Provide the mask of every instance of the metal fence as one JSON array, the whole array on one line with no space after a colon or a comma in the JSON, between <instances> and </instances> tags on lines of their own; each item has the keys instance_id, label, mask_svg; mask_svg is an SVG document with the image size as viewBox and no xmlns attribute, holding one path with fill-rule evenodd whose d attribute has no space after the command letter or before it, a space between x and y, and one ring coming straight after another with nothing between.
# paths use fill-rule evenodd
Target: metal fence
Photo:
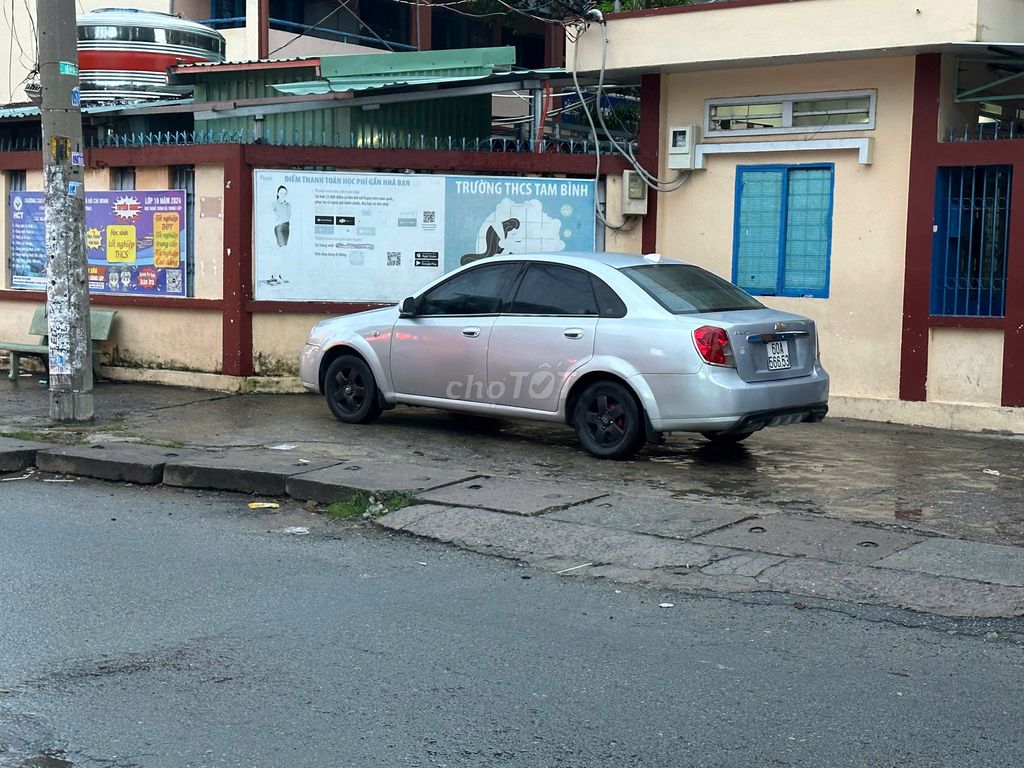
<instances>
[{"instance_id":1,"label":"metal fence","mask_svg":"<svg viewBox=\"0 0 1024 768\"><path fill-rule=\"evenodd\" d=\"M1024 124L1013 121L1000 121L996 122L973 123L959 126L949 126L946 131L945 141L950 143L1001 140L1024 139Z\"/></svg>"},{"instance_id":2,"label":"metal fence","mask_svg":"<svg viewBox=\"0 0 1024 768\"><path fill-rule=\"evenodd\" d=\"M128 148L222 144L265 144L279 146L456 151L519 153L551 153L585 155L594 154L597 148L595 143L587 140L546 138L540 141L507 137L474 138L382 134L368 138L354 135L299 133L256 139L244 132L227 130L213 131L194 131L142 132L85 137L86 148ZM15 151L42 151L41 137L28 137L0 137L0 152ZM611 153L615 150L609 143L600 142L601 153ZM635 153L637 149L635 141L627 144Z\"/></svg>"}]
</instances>

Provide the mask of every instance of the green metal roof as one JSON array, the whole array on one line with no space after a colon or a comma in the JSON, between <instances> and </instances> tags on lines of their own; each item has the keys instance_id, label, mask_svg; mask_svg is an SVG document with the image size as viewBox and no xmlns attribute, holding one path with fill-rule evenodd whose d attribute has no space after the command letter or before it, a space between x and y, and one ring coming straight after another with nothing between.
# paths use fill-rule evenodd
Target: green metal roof
<instances>
[{"instance_id":1,"label":"green metal roof","mask_svg":"<svg viewBox=\"0 0 1024 768\"><path fill-rule=\"evenodd\" d=\"M515 49L511 47L484 48L360 55L323 56L320 63L321 79L305 82L276 84L271 86L280 92L295 95L319 95L334 92L362 91L377 88L404 86L445 84L480 79L509 73L515 61Z\"/></svg>"},{"instance_id":2,"label":"green metal roof","mask_svg":"<svg viewBox=\"0 0 1024 768\"><path fill-rule=\"evenodd\" d=\"M195 103L193 98L173 99L142 101L127 103L107 103L82 106L82 113L91 115L109 113L128 112L168 105L185 105ZM0 120L9 119L20 119L36 117L40 115L39 107L32 105L24 105L5 108L0 108Z\"/></svg>"}]
</instances>

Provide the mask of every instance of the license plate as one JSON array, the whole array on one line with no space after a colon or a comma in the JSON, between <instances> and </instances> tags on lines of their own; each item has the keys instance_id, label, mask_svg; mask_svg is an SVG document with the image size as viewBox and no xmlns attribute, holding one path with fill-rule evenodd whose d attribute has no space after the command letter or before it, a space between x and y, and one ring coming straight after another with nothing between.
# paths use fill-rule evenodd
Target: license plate
<instances>
[{"instance_id":1,"label":"license plate","mask_svg":"<svg viewBox=\"0 0 1024 768\"><path fill-rule=\"evenodd\" d=\"M767 352L768 370L781 370L790 368L790 359L789 355L788 340L767 342Z\"/></svg>"}]
</instances>

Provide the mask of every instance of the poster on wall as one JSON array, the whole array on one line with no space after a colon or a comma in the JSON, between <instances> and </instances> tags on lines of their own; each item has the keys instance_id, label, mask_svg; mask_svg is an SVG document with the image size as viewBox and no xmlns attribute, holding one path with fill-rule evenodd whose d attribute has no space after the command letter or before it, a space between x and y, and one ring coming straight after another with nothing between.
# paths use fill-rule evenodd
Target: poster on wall
<instances>
[{"instance_id":1,"label":"poster on wall","mask_svg":"<svg viewBox=\"0 0 1024 768\"><path fill-rule=\"evenodd\" d=\"M255 174L254 257L255 298L263 300L330 301L399 301L452 269L493 255L595 249L594 181L564 179L256 170Z\"/></svg>"},{"instance_id":2,"label":"poster on wall","mask_svg":"<svg viewBox=\"0 0 1024 768\"><path fill-rule=\"evenodd\" d=\"M186 240L185 192L181 190L120 190L114 191L85 192L85 244L90 292L111 294L185 296ZM43 192L18 191L10 195L11 283L13 288L42 290L46 288L46 255Z\"/></svg>"}]
</instances>

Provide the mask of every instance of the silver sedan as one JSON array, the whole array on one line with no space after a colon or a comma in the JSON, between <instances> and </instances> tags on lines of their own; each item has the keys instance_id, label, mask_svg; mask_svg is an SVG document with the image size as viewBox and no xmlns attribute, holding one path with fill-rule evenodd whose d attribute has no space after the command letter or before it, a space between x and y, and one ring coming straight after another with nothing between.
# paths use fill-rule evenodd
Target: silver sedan
<instances>
[{"instance_id":1,"label":"silver sedan","mask_svg":"<svg viewBox=\"0 0 1024 768\"><path fill-rule=\"evenodd\" d=\"M323 393L334 416L346 423L366 423L398 404L426 406L483 415L526 418L571 424L587 452L602 458L629 458L646 443L674 431L698 432L714 442L734 443L765 427L821 419L826 415L829 380L819 361L815 324L808 318L768 308L732 284L699 267L661 257L606 253L562 253L487 258L445 275L399 305L325 320L313 327L300 357L300 378L306 389Z\"/></svg>"}]
</instances>

